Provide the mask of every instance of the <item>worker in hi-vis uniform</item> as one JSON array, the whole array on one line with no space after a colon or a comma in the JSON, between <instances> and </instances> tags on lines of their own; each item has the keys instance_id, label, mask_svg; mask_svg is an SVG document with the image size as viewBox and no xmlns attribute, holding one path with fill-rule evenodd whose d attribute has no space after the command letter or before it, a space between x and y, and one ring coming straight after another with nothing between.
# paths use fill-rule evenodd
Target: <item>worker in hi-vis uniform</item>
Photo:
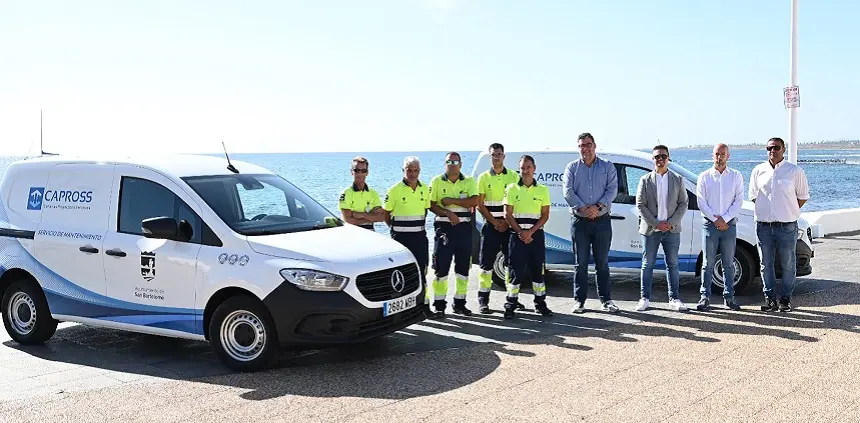
<instances>
[{"instance_id":1,"label":"worker in hi-vis uniform","mask_svg":"<svg viewBox=\"0 0 860 423\"><path fill-rule=\"evenodd\" d=\"M366 178L369 172L369 163L366 158L359 156L352 159L351 172L353 179L353 184L342 191L339 200L339 207L344 220L348 223L370 230L374 230L374 222L384 222L384 213L379 194L366 184Z\"/></svg>"},{"instance_id":2,"label":"worker in hi-vis uniform","mask_svg":"<svg viewBox=\"0 0 860 423\"><path fill-rule=\"evenodd\" d=\"M426 214L431 205L430 196L430 187L419 182L420 168L420 161L417 157L409 156L403 160L403 167L404 178L389 188L384 199L385 221L390 229L390 237L405 246L415 257L420 269L421 279L422 284L425 288L425 312L429 312L430 287L426 284L426 276L429 259L429 244L426 231Z\"/></svg>"},{"instance_id":3,"label":"worker in hi-vis uniform","mask_svg":"<svg viewBox=\"0 0 860 423\"><path fill-rule=\"evenodd\" d=\"M520 178L518 182L510 184L507 188L504 202L506 219L512 231L509 243L509 262L507 276L507 295L504 314L504 319L512 319L517 306L520 287L527 269L531 275L534 298L535 310L545 317L553 314L546 304L546 290L544 277L545 265L545 239L543 227L549 219L550 205L550 194L547 186L538 184L534 177L535 166L534 159L528 155L523 155L519 161L520 171Z\"/></svg>"},{"instance_id":4,"label":"worker in hi-vis uniform","mask_svg":"<svg viewBox=\"0 0 860 423\"><path fill-rule=\"evenodd\" d=\"M471 266L472 228L471 224L473 212L478 200L477 183L473 177L463 175L461 171L462 164L461 157L458 152L451 152L446 155L446 172L433 178L431 182L431 210L436 216L434 223L435 234L434 239L433 266L435 273L435 279L433 284L434 298L433 305L435 312L432 317L437 318L444 317L447 303L448 279L452 261L453 259L456 284L453 306L454 314L471 315L472 313L466 306L469 270Z\"/></svg>"},{"instance_id":5,"label":"worker in hi-vis uniform","mask_svg":"<svg viewBox=\"0 0 860 423\"><path fill-rule=\"evenodd\" d=\"M491 168L478 176L478 210L485 219L485 223L481 230L479 261L480 270L478 300L479 312L483 314L492 314L488 304L492 285L492 275L496 258L501 251L506 258L506 268L508 255L507 249L510 236L510 228L506 220L503 202L506 188L510 184L519 181L519 176L515 171L507 169L504 165L505 154L503 145L499 143L494 143L489 146L488 151L491 157ZM525 309L520 303L518 309Z\"/></svg>"}]
</instances>

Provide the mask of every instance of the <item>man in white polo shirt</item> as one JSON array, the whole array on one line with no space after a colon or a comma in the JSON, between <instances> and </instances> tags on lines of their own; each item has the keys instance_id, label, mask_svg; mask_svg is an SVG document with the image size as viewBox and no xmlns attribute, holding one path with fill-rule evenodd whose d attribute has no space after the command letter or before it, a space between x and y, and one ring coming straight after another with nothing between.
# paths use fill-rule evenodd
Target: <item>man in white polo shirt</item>
<instances>
[{"instance_id":1,"label":"man in white polo shirt","mask_svg":"<svg viewBox=\"0 0 860 423\"><path fill-rule=\"evenodd\" d=\"M784 160L785 142L780 138L772 138L767 142L768 161L758 165L752 170L749 187L749 199L755 203L755 219L757 223L757 237L762 266L763 291L765 296L764 303L760 308L764 311L791 311L790 299L794 288L796 276L796 246L798 230L797 221L800 216L800 208L809 198L809 189L805 172L799 167ZM782 291L778 305L774 288L776 281L774 265L777 253L780 261L782 273Z\"/></svg>"},{"instance_id":2,"label":"man in white polo shirt","mask_svg":"<svg viewBox=\"0 0 860 423\"><path fill-rule=\"evenodd\" d=\"M727 166L730 151L726 144L720 143L713 148L713 166L700 174L697 183L697 203L703 217L702 242L704 253L701 286L700 291L701 297L696 307L701 311L708 310L710 306L711 288L717 256L721 253L724 286L723 295L725 306L733 310L740 310L740 306L734 300L734 283L735 271L733 263L736 247L736 231L737 217L743 203L744 180L740 172Z\"/></svg>"}]
</instances>

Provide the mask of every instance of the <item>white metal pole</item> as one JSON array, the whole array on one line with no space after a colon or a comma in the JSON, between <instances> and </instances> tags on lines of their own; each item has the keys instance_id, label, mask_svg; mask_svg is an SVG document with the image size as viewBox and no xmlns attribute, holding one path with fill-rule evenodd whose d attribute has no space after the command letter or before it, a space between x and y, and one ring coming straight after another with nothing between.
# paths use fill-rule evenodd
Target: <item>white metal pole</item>
<instances>
[{"instance_id":1,"label":"white metal pole","mask_svg":"<svg viewBox=\"0 0 860 423\"><path fill-rule=\"evenodd\" d=\"M798 6L799 0L791 0L791 39L790 62L790 87L798 86L797 82L798 36ZM797 162L798 138L797 133L798 107L790 107L789 112L789 162L796 164Z\"/></svg>"}]
</instances>

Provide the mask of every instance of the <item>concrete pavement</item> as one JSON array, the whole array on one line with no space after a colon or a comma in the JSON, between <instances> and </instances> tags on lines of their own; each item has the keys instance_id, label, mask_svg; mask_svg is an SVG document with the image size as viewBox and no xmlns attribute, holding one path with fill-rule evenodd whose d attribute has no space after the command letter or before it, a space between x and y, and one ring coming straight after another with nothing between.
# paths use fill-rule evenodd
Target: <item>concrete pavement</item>
<instances>
[{"instance_id":1,"label":"concrete pavement","mask_svg":"<svg viewBox=\"0 0 860 423\"><path fill-rule=\"evenodd\" d=\"M675 420L723 421L818 421L829 420L860 421L860 309L859 234L816 240L815 274L801 279L794 302L798 310L789 314L759 312L761 284L755 284L739 299L745 310L734 313L718 305L710 312L677 313L667 310L665 279L655 279L654 309L640 314L632 311L638 298L638 284L629 278L614 278L613 296L623 312L613 315L597 312L597 300L587 302L592 312L572 316L571 273L558 273L551 279L549 305L557 314L548 319L523 311L515 321L504 321L500 313L424 322L387 337L354 347L285 354L275 370L252 374L231 374L211 354L208 344L64 324L44 347L21 347L0 333L0 422L107 421L241 421L267 419L274 421L563 421L572 420L657 422ZM695 280L682 286L683 299L691 307L699 297ZM502 291L492 292L493 306L499 310L504 296ZM469 301L473 309L476 284L473 276ZM531 309L528 292L520 300Z\"/></svg>"}]
</instances>

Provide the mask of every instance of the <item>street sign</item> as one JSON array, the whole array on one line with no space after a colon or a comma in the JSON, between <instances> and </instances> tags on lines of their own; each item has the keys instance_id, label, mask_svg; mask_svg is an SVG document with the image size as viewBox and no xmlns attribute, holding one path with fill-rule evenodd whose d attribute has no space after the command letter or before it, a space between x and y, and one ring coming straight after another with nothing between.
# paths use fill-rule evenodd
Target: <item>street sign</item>
<instances>
[{"instance_id":1,"label":"street sign","mask_svg":"<svg viewBox=\"0 0 860 423\"><path fill-rule=\"evenodd\" d=\"M799 86L791 86L784 88L784 103L786 108L799 108Z\"/></svg>"}]
</instances>

